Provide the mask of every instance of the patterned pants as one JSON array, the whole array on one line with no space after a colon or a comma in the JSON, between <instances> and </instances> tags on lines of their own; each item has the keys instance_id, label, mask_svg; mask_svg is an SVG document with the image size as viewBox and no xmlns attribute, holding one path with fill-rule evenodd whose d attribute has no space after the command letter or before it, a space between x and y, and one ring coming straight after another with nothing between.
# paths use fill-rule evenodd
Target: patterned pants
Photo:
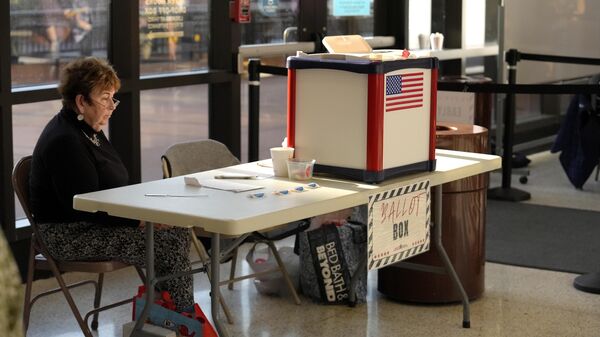
<instances>
[{"instance_id":1,"label":"patterned pants","mask_svg":"<svg viewBox=\"0 0 600 337\"><path fill-rule=\"evenodd\" d=\"M60 260L80 260L97 261L114 259L128 264L145 267L146 258L145 243L145 230L133 227L106 227L96 224L84 222L66 223L39 224L38 227L43 240L46 244L51 255ZM191 270L189 257L190 243L190 235L188 229L174 227L154 231L155 263L155 271L157 276L164 276L183 271ZM156 288L169 292L179 311L190 309L194 302L192 276L177 277L158 283Z\"/></svg>"}]
</instances>

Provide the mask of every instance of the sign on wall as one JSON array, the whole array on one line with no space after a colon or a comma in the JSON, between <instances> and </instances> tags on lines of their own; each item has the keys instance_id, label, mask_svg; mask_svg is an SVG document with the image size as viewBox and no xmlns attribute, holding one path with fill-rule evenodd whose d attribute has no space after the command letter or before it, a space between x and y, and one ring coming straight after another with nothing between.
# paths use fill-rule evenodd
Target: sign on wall
<instances>
[{"instance_id":1,"label":"sign on wall","mask_svg":"<svg viewBox=\"0 0 600 337\"><path fill-rule=\"evenodd\" d=\"M147 37L151 40L157 38L169 38L174 39L183 37L184 19L187 12L187 6L185 0L144 0L143 14L140 19L145 21L148 32Z\"/></svg>"},{"instance_id":2,"label":"sign on wall","mask_svg":"<svg viewBox=\"0 0 600 337\"><path fill-rule=\"evenodd\" d=\"M431 217L430 186L429 180L425 180L416 183L385 191L369 196L368 211L368 270L381 268L427 251L429 250L430 238L430 221Z\"/></svg>"},{"instance_id":3,"label":"sign on wall","mask_svg":"<svg viewBox=\"0 0 600 337\"><path fill-rule=\"evenodd\" d=\"M333 16L370 16L370 8L371 0L333 0L333 10L332 12Z\"/></svg>"},{"instance_id":4,"label":"sign on wall","mask_svg":"<svg viewBox=\"0 0 600 337\"><path fill-rule=\"evenodd\" d=\"M279 0L262 0L260 3L259 9L263 15L270 16L276 15L279 8Z\"/></svg>"}]
</instances>

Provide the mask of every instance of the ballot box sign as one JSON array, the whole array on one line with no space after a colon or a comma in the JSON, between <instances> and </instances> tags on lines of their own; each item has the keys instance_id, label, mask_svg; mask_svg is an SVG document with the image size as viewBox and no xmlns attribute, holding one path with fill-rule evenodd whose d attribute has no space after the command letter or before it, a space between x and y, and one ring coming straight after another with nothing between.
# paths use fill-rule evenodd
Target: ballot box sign
<instances>
[{"instance_id":1,"label":"ballot box sign","mask_svg":"<svg viewBox=\"0 0 600 337\"><path fill-rule=\"evenodd\" d=\"M368 270L378 269L430 250L430 221L431 217L430 184L429 179L370 195L368 203Z\"/></svg>"}]
</instances>

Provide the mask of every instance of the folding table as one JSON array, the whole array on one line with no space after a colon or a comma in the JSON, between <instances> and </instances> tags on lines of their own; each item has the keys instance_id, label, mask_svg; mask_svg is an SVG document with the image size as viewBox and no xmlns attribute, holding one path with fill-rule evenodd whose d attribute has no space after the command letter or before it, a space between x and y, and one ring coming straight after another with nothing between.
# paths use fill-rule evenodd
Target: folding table
<instances>
[{"instance_id":1,"label":"folding table","mask_svg":"<svg viewBox=\"0 0 600 337\"><path fill-rule=\"evenodd\" d=\"M102 211L115 216L142 220L146 222L147 258L147 285L148 289L164 278L156 279L154 271L153 223L160 223L183 227L199 226L212 234L212 246L214 251L220 251L220 235L239 235L271 228L294 221L367 203L369 195L428 179L433 189L433 196L435 203L432 239L444 256L446 254L441 244L441 184L501 168L501 160L499 156L437 149L436 154L437 164L434 172L423 172L387 180L378 184L368 184L329 176L315 177L311 180L321 187L304 192L292 192L284 196L277 195L272 192L293 190L297 187L306 186L304 182L272 177L272 170L269 166L270 160L248 163L216 170L193 174L199 180L210 179L219 174L236 173L255 175L263 178L251 180L235 180L242 183L263 187L258 190L236 193L228 191L185 185L183 176L153 181L106 190L83 194L74 196L74 209L91 212ZM218 301L220 274L218 266L211 270L211 312L214 324L220 336L229 336L219 318ZM469 323L469 303L463 288L447 256L443 257L445 269L463 295L463 326ZM147 335L141 329L149 309L148 305L144 310L132 335L138 337ZM211 265L219 266L219 254L211 254ZM152 291L148 291L146 304L154 302ZM205 193L206 197L176 197L182 195L194 195ZM173 197L151 197L146 194L165 194ZM248 197L257 193L264 193L264 197Z\"/></svg>"}]
</instances>

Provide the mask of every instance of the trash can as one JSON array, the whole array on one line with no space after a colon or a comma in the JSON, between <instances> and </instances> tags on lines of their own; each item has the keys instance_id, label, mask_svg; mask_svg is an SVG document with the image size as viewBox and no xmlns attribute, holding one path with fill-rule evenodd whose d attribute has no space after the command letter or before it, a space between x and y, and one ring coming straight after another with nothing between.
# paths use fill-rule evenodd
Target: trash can
<instances>
[{"instance_id":1,"label":"trash can","mask_svg":"<svg viewBox=\"0 0 600 337\"><path fill-rule=\"evenodd\" d=\"M468 297L472 300L482 296L484 289L486 194L489 173L485 173L442 185L442 239L443 245L459 277ZM378 270L378 290L392 299L422 303L445 303L461 301L461 295L448 275L411 270L392 265ZM488 152L488 129L474 125L438 122L436 136L437 148L484 153ZM408 262L439 266L443 266L433 241L428 252L406 260Z\"/></svg>"}]
</instances>

